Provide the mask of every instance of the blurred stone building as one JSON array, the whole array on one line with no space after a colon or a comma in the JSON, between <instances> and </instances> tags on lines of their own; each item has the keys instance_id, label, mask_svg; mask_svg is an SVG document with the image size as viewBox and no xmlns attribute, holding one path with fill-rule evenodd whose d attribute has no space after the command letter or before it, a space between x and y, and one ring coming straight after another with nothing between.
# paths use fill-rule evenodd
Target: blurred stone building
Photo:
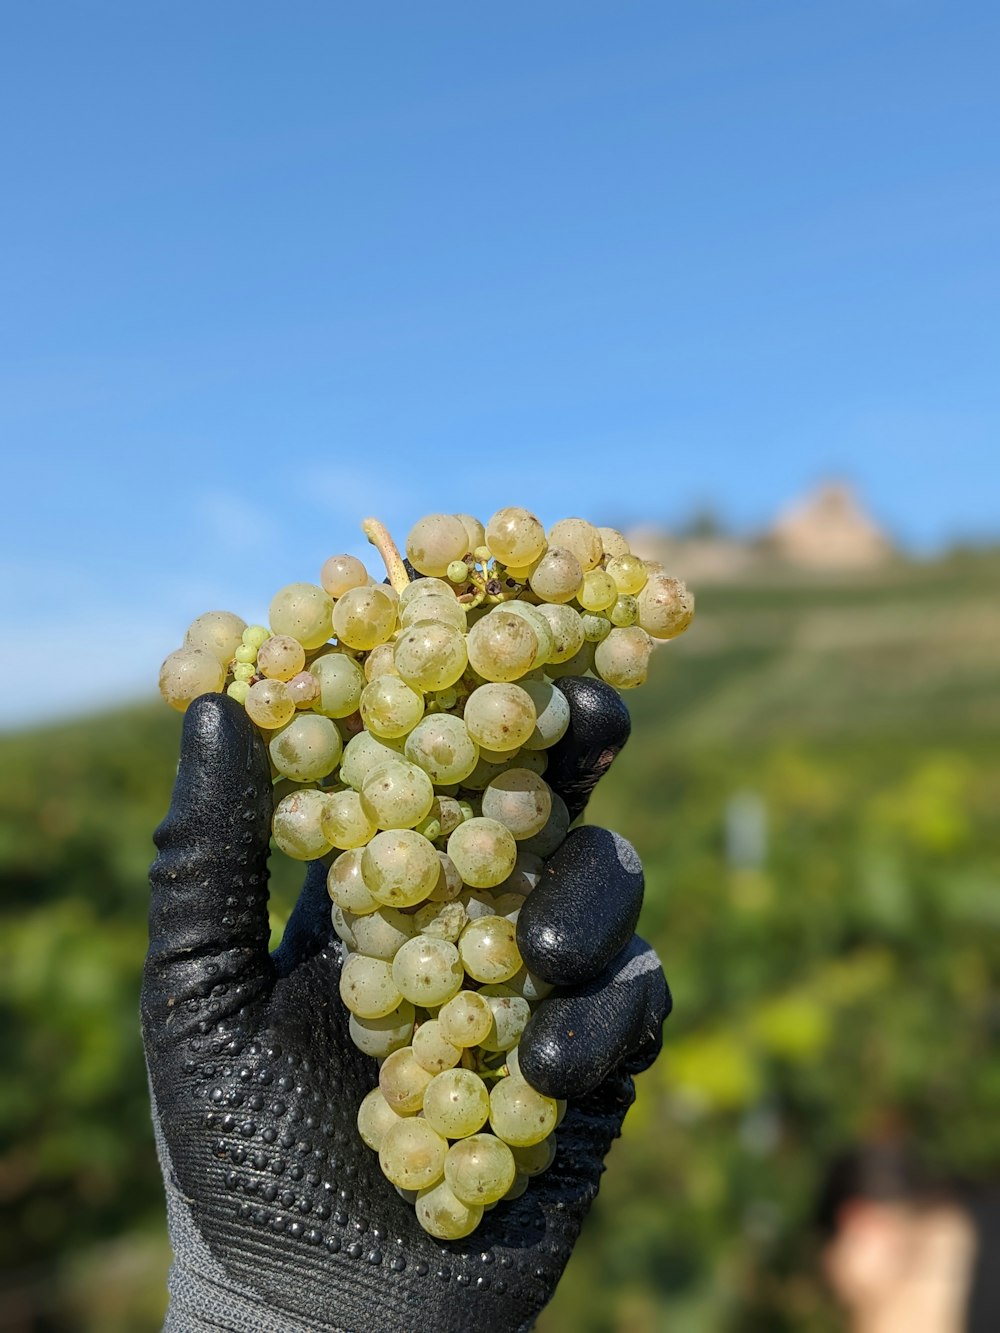
<instances>
[{"instance_id":1,"label":"blurred stone building","mask_svg":"<svg viewBox=\"0 0 1000 1333\"><path fill-rule=\"evenodd\" d=\"M710 523L696 523L689 532L675 537L656 527L637 528L628 534L632 549L646 558L661 560L680 576L696 582L726 582L760 574L764 569L839 574L861 573L881 568L897 554L890 538L864 507L853 488L841 482L824 483L785 509L765 532L746 539L737 538Z\"/></svg>"}]
</instances>

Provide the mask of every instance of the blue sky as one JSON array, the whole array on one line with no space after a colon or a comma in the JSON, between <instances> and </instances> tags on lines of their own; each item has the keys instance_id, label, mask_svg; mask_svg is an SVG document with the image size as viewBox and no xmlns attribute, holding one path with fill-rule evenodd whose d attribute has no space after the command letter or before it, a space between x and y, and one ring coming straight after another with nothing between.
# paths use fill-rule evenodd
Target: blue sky
<instances>
[{"instance_id":1,"label":"blue sky","mask_svg":"<svg viewBox=\"0 0 1000 1333\"><path fill-rule=\"evenodd\" d=\"M0 217L0 425L7 489L0 555L3 618L15 651L0 652L0 725L141 694L193 615L219 605L259 618L278 585L315 575L324 556L359 545L357 519L375 511L402 533L421 512L528 504L547 520L577 512L599 521L673 522L706 501L739 527L753 528L808 485L832 473L854 478L883 522L918 550L1000 530L999 7L914 0L718 3L381 4L59 0L49 5L8 5L0 22L0 145L5 201ZM37 662L24 689L25 641Z\"/></svg>"}]
</instances>

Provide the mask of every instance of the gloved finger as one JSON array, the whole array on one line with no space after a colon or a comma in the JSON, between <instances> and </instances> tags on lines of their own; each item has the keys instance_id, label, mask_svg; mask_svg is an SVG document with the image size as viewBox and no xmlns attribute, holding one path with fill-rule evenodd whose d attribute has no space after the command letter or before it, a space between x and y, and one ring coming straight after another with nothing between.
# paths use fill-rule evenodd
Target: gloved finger
<instances>
[{"instance_id":1,"label":"gloved finger","mask_svg":"<svg viewBox=\"0 0 1000 1333\"><path fill-rule=\"evenodd\" d=\"M585 677L565 677L555 684L570 704L570 725L563 738L547 751L546 781L565 801L572 819L576 819L584 809L596 784L608 769L628 739L631 725L628 710L617 692L602 680Z\"/></svg>"},{"instance_id":2,"label":"gloved finger","mask_svg":"<svg viewBox=\"0 0 1000 1333\"><path fill-rule=\"evenodd\" d=\"M324 861L317 860L309 863L303 886L285 928L281 942L273 957L278 974L285 975L306 960L331 947L335 943L331 920L331 902L327 889L328 868ZM335 957L339 962L340 952L337 948Z\"/></svg>"},{"instance_id":3,"label":"gloved finger","mask_svg":"<svg viewBox=\"0 0 1000 1333\"><path fill-rule=\"evenodd\" d=\"M526 1026L518 1047L519 1068L530 1084L545 1095L568 1099L580 1097L601 1082L620 1063L629 1074L642 1071L657 1057L662 1039L661 1027L673 1004L656 951L636 935L599 977L580 989L551 995L540 1004Z\"/></svg>"},{"instance_id":4,"label":"gloved finger","mask_svg":"<svg viewBox=\"0 0 1000 1333\"><path fill-rule=\"evenodd\" d=\"M151 870L150 946L144 978L149 1001L175 1009L186 997L203 993L205 986L259 982L272 974L268 952L267 861L272 802L270 773L265 748L243 708L224 695L214 694L196 698L185 714L178 771L169 812L153 836L159 852ZM247 996L247 987L229 986L229 994Z\"/></svg>"},{"instance_id":5,"label":"gloved finger","mask_svg":"<svg viewBox=\"0 0 1000 1333\"><path fill-rule=\"evenodd\" d=\"M632 846L619 835L592 825L572 830L546 864L541 879L521 907L517 925L517 943L528 970L555 986L575 986L597 977L628 942L637 924L643 896L644 882L641 864Z\"/></svg>"}]
</instances>

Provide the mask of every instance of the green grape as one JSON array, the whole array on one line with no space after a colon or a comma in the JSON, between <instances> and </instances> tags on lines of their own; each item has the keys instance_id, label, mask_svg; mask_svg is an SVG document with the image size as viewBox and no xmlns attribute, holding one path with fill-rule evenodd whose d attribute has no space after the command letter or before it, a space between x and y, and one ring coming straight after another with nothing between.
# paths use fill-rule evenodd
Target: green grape
<instances>
[{"instance_id":1,"label":"green grape","mask_svg":"<svg viewBox=\"0 0 1000 1333\"><path fill-rule=\"evenodd\" d=\"M342 781L357 791L361 790L370 775L375 769L388 761L402 759L402 743L377 738L367 732L361 732L351 738L345 747L340 769L340 777Z\"/></svg>"},{"instance_id":2,"label":"green grape","mask_svg":"<svg viewBox=\"0 0 1000 1333\"><path fill-rule=\"evenodd\" d=\"M245 644L241 641L237 646L233 654L236 665L251 665L256 663L257 657L257 649Z\"/></svg>"},{"instance_id":3,"label":"green grape","mask_svg":"<svg viewBox=\"0 0 1000 1333\"><path fill-rule=\"evenodd\" d=\"M390 965L384 960L353 953L344 961L341 971L339 989L341 998L350 1012L364 1019L380 1018L394 1010L402 1003L403 997L394 983Z\"/></svg>"},{"instance_id":4,"label":"green grape","mask_svg":"<svg viewBox=\"0 0 1000 1333\"><path fill-rule=\"evenodd\" d=\"M536 720L535 710L530 695L519 685L504 683L487 683L476 688L465 703L464 722L470 736L479 744L495 750L513 750L524 744L534 731Z\"/></svg>"},{"instance_id":5,"label":"green grape","mask_svg":"<svg viewBox=\"0 0 1000 1333\"><path fill-rule=\"evenodd\" d=\"M515 568L519 568L531 565L543 555L547 545L544 527L536 517L524 508L513 506L498 510L490 519L485 530L485 540L495 558L503 564Z\"/></svg>"},{"instance_id":6,"label":"green grape","mask_svg":"<svg viewBox=\"0 0 1000 1333\"><path fill-rule=\"evenodd\" d=\"M412 566L421 574L442 578L446 575L448 565L467 554L468 536L464 525L458 517L442 514L432 514L419 519L409 533L406 542L406 552Z\"/></svg>"},{"instance_id":7,"label":"green grape","mask_svg":"<svg viewBox=\"0 0 1000 1333\"><path fill-rule=\"evenodd\" d=\"M493 1024L492 1009L476 991L462 990L440 1008L437 1020L441 1036L449 1042L463 1049L479 1045L489 1033Z\"/></svg>"},{"instance_id":8,"label":"green grape","mask_svg":"<svg viewBox=\"0 0 1000 1333\"><path fill-rule=\"evenodd\" d=\"M257 673L255 665L251 663L236 662L233 667L232 672L235 681L246 684L248 689L250 684Z\"/></svg>"},{"instance_id":9,"label":"green grape","mask_svg":"<svg viewBox=\"0 0 1000 1333\"><path fill-rule=\"evenodd\" d=\"M608 617L602 614L585 612L581 616L581 620L587 641L595 644L601 642L610 633L612 626Z\"/></svg>"},{"instance_id":10,"label":"green grape","mask_svg":"<svg viewBox=\"0 0 1000 1333\"><path fill-rule=\"evenodd\" d=\"M513 923L502 917L493 915L470 921L459 938L457 950L465 970L474 980L484 983L502 982L513 976L523 964L517 946Z\"/></svg>"},{"instance_id":11,"label":"green grape","mask_svg":"<svg viewBox=\"0 0 1000 1333\"><path fill-rule=\"evenodd\" d=\"M488 759L484 757L482 748L480 748L478 763L462 782L462 786L472 792L481 792L494 778L514 765L514 760L519 752L515 750L510 753L510 757L506 757L499 761Z\"/></svg>"},{"instance_id":12,"label":"green grape","mask_svg":"<svg viewBox=\"0 0 1000 1333\"><path fill-rule=\"evenodd\" d=\"M390 1126L384 1135L379 1152L379 1161L382 1172L390 1182L402 1189L417 1190L428 1188L442 1177L448 1144L425 1120L412 1116ZM391 1107L392 1098L385 1098Z\"/></svg>"},{"instance_id":13,"label":"green grape","mask_svg":"<svg viewBox=\"0 0 1000 1333\"><path fill-rule=\"evenodd\" d=\"M550 1167L556 1155L556 1134L549 1134L548 1138L544 1138L527 1148L512 1148L511 1152L519 1173L529 1177L538 1176Z\"/></svg>"},{"instance_id":14,"label":"green grape","mask_svg":"<svg viewBox=\"0 0 1000 1333\"><path fill-rule=\"evenodd\" d=\"M528 581L530 588L543 602L561 604L571 602L576 595L582 581L584 571L577 557L571 550L551 545L532 571Z\"/></svg>"},{"instance_id":15,"label":"green grape","mask_svg":"<svg viewBox=\"0 0 1000 1333\"><path fill-rule=\"evenodd\" d=\"M331 638L333 602L329 595L319 586L304 582L289 584L280 590L271 601L269 612L269 619L273 633L293 637L307 650L318 648Z\"/></svg>"},{"instance_id":16,"label":"green grape","mask_svg":"<svg viewBox=\"0 0 1000 1333\"><path fill-rule=\"evenodd\" d=\"M441 870L437 851L429 841L411 830L401 829L377 834L363 851L361 864L364 883L371 895L381 903L396 907L407 907L422 902L436 886Z\"/></svg>"},{"instance_id":17,"label":"green grape","mask_svg":"<svg viewBox=\"0 0 1000 1333\"><path fill-rule=\"evenodd\" d=\"M544 859L552 855L564 840L570 823L569 813L564 801L557 793L552 792L552 811L545 827L536 835L521 842L519 846L519 852L527 852Z\"/></svg>"},{"instance_id":18,"label":"green grape","mask_svg":"<svg viewBox=\"0 0 1000 1333\"><path fill-rule=\"evenodd\" d=\"M399 1049L387 1056L379 1071L379 1086L388 1104L401 1115L415 1114L421 1109L425 1090L433 1076L419 1065L414 1056L410 1046Z\"/></svg>"},{"instance_id":19,"label":"green grape","mask_svg":"<svg viewBox=\"0 0 1000 1333\"><path fill-rule=\"evenodd\" d=\"M503 1197L504 1202L512 1201L520 1197L526 1192L529 1183L529 1179L524 1173L516 1173L513 1183Z\"/></svg>"},{"instance_id":20,"label":"green grape","mask_svg":"<svg viewBox=\"0 0 1000 1333\"><path fill-rule=\"evenodd\" d=\"M540 776L545 774L548 764L548 758L545 751L531 750L524 746L517 754L516 766L527 769Z\"/></svg>"},{"instance_id":21,"label":"green grape","mask_svg":"<svg viewBox=\"0 0 1000 1333\"><path fill-rule=\"evenodd\" d=\"M639 611L637 598L633 595L622 594L617 599L608 613L609 619L614 627L627 627L635 624L638 619Z\"/></svg>"},{"instance_id":22,"label":"green grape","mask_svg":"<svg viewBox=\"0 0 1000 1333\"><path fill-rule=\"evenodd\" d=\"M434 793L430 778L419 767L399 757L377 766L369 772L361 791L361 803L366 814L381 830L396 829L412 829L426 817L432 804Z\"/></svg>"},{"instance_id":23,"label":"green grape","mask_svg":"<svg viewBox=\"0 0 1000 1333\"><path fill-rule=\"evenodd\" d=\"M313 660L308 669L319 684L319 696L314 706L316 711L332 718L344 718L357 711L365 682L364 673L353 659L341 651L330 651Z\"/></svg>"},{"instance_id":24,"label":"green grape","mask_svg":"<svg viewBox=\"0 0 1000 1333\"><path fill-rule=\"evenodd\" d=\"M343 850L361 848L377 833L377 826L365 811L358 793L351 789L328 794L322 816L323 831L333 847Z\"/></svg>"},{"instance_id":25,"label":"green grape","mask_svg":"<svg viewBox=\"0 0 1000 1333\"><path fill-rule=\"evenodd\" d=\"M533 836L544 828L551 813L552 799L550 790L545 780L525 769L514 768L495 777L483 791L482 804L483 816L497 821L509 829L516 840Z\"/></svg>"},{"instance_id":26,"label":"green grape","mask_svg":"<svg viewBox=\"0 0 1000 1333\"><path fill-rule=\"evenodd\" d=\"M547 750L564 736L570 725L571 716L569 704L565 695L548 681L532 681L522 681L522 687L532 700L536 716L536 724L531 734L524 743L524 750Z\"/></svg>"},{"instance_id":27,"label":"green grape","mask_svg":"<svg viewBox=\"0 0 1000 1333\"><path fill-rule=\"evenodd\" d=\"M456 1240L468 1236L480 1223L484 1209L478 1205L467 1205L457 1198L444 1181L418 1192L415 1204L416 1217L423 1230L436 1238L444 1240Z\"/></svg>"},{"instance_id":28,"label":"green grape","mask_svg":"<svg viewBox=\"0 0 1000 1333\"><path fill-rule=\"evenodd\" d=\"M327 798L324 793L311 789L301 789L282 798L275 807L272 822L272 836L277 846L293 859L304 861L318 859L332 849L322 827L322 811Z\"/></svg>"},{"instance_id":29,"label":"green grape","mask_svg":"<svg viewBox=\"0 0 1000 1333\"><path fill-rule=\"evenodd\" d=\"M469 631L466 644L469 663L478 674L488 681L512 681L518 679L531 669L539 650L538 636L526 618L500 607L479 620Z\"/></svg>"},{"instance_id":30,"label":"green grape","mask_svg":"<svg viewBox=\"0 0 1000 1333\"><path fill-rule=\"evenodd\" d=\"M413 938L415 929L415 918L392 907L380 906L378 910L357 917L352 923L356 951L367 956L378 958L391 963L401 947Z\"/></svg>"},{"instance_id":31,"label":"green grape","mask_svg":"<svg viewBox=\"0 0 1000 1333\"><path fill-rule=\"evenodd\" d=\"M353 922L357 919L334 903L331 908L331 922L336 934L344 943L349 951L354 951L356 942L353 932Z\"/></svg>"},{"instance_id":32,"label":"green grape","mask_svg":"<svg viewBox=\"0 0 1000 1333\"><path fill-rule=\"evenodd\" d=\"M646 681L651 650L651 640L646 631L638 626L615 628L597 647L595 654L595 667L601 678L617 689L637 688Z\"/></svg>"},{"instance_id":33,"label":"green grape","mask_svg":"<svg viewBox=\"0 0 1000 1333\"><path fill-rule=\"evenodd\" d=\"M642 559L630 553L624 553L608 561L606 571L613 579L621 595L636 595L644 588L648 578L648 571Z\"/></svg>"},{"instance_id":34,"label":"green grape","mask_svg":"<svg viewBox=\"0 0 1000 1333\"><path fill-rule=\"evenodd\" d=\"M694 614L694 598L682 581L661 575L651 576L638 596L639 612L639 625L652 637L659 640L671 639L683 632L690 624Z\"/></svg>"},{"instance_id":35,"label":"green grape","mask_svg":"<svg viewBox=\"0 0 1000 1333\"><path fill-rule=\"evenodd\" d=\"M295 705L289 694L285 682L274 680L262 679L251 685L247 695L245 707L249 718L260 728L272 730L284 726L295 715Z\"/></svg>"},{"instance_id":36,"label":"green grape","mask_svg":"<svg viewBox=\"0 0 1000 1333\"><path fill-rule=\"evenodd\" d=\"M444 902L432 900L415 911L409 919L413 922L417 933L456 943L468 919L464 904L453 900Z\"/></svg>"},{"instance_id":37,"label":"green grape","mask_svg":"<svg viewBox=\"0 0 1000 1333\"><path fill-rule=\"evenodd\" d=\"M581 586L577 595L577 599L582 607L591 612L604 611L614 605L618 595L617 585L612 577L602 569L593 569L585 573Z\"/></svg>"},{"instance_id":38,"label":"green grape","mask_svg":"<svg viewBox=\"0 0 1000 1333\"><path fill-rule=\"evenodd\" d=\"M310 672L306 670L299 673L291 678L286 684L288 695L292 700L297 710L310 708L320 700L320 685L318 679Z\"/></svg>"},{"instance_id":39,"label":"green grape","mask_svg":"<svg viewBox=\"0 0 1000 1333\"><path fill-rule=\"evenodd\" d=\"M451 1068L435 1075L425 1089L422 1108L424 1119L443 1136L449 1139L461 1139L477 1132L487 1121L490 1111L490 1097L483 1080L475 1072L462 1068Z\"/></svg>"},{"instance_id":40,"label":"green grape","mask_svg":"<svg viewBox=\"0 0 1000 1333\"><path fill-rule=\"evenodd\" d=\"M583 626L578 612L570 606L544 603L534 609L545 620L551 631L553 646L546 660L548 664L565 662L579 651L585 641Z\"/></svg>"},{"instance_id":41,"label":"green grape","mask_svg":"<svg viewBox=\"0 0 1000 1333\"><path fill-rule=\"evenodd\" d=\"M451 859L446 853L439 850L438 853L440 870L437 883L429 895L431 902L447 903L457 898L462 891L464 884L458 871Z\"/></svg>"},{"instance_id":42,"label":"green grape","mask_svg":"<svg viewBox=\"0 0 1000 1333\"><path fill-rule=\"evenodd\" d=\"M271 632L267 627L259 625L253 625L246 628L242 634L242 641L244 645L248 646L256 651L270 637Z\"/></svg>"},{"instance_id":43,"label":"green grape","mask_svg":"<svg viewBox=\"0 0 1000 1333\"><path fill-rule=\"evenodd\" d=\"M573 656L558 664L549 664L546 671L550 676L557 679L567 676L582 676L593 669L595 643L586 640L580 649Z\"/></svg>"},{"instance_id":44,"label":"green grape","mask_svg":"<svg viewBox=\"0 0 1000 1333\"><path fill-rule=\"evenodd\" d=\"M443 578L423 577L411 581L402 590L400 594L400 614L414 599L427 595L439 595L451 600L456 601L455 589Z\"/></svg>"},{"instance_id":45,"label":"green grape","mask_svg":"<svg viewBox=\"0 0 1000 1333\"><path fill-rule=\"evenodd\" d=\"M474 770L479 757L479 748L470 736L462 719L446 713L434 713L418 721L406 740L404 750L407 758L424 772L434 784L449 784L461 782Z\"/></svg>"},{"instance_id":46,"label":"green grape","mask_svg":"<svg viewBox=\"0 0 1000 1333\"><path fill-rule=\"evenodd\" d=\"M467 538L467 553L473 552L485 542L485 530L482 522L473 516L461 513L454 515L465 527Z\"/></svg>"},{"instance_id":47,"label":"green grape","mask_svg":"<svg viewBox=\"0 0 1000 1333\"><path fill-rule=\"evenodd\" d=\"M385 675L399 676L393 660L394 646L391 641L378 645L368 653L365 659L363 669L366 680L370 682Z\"/></svg>"},{"instance_id":48,"label":"green grape","mask_svg":"<svg viewBox=\"0 0 1000 1333\"><path fill-rule=\"evenodd\" d=\"M508 985L487 985L482 987L479 993L490 1008L493 1020L489 1033L479 1043L487 1051L497 1052L509 1050L518 1044L531 1013L529 1002L521 995L512 992Z\"/></svg>"},{"instance_id":49,"label":"green grape","mask_svg":"<svg viewBox=\"0 0 1000 1333\"><path fill-rule=\"evenodd\" d=\"M557 1111L555 1100L537 1092L519 1076L513 1075L498 1081L490 1093L490 1124L495 1134L511 1147L527 1147L545 1140L555 1127Z\"/></svg>"},{"instance_id":50,"label":"green grape","mask_svg":"<svg viewBox=\"0 0 1000 1333\"><path fill-rule=\"evenodd\" d=\"M554 651L555 642L552 630L546 617L541 614L540 608L522 600L512 600L502 604L502 610L507 613L517 615L525 619L534 631L538 643L538 647L529 669L536 670L544 666L550 659Z\"/></svg>"},{"instance_id":51,"label":"green grape","mask_svg":"<svg viewBox=\"0 0 1000 1333\"><path fill-rule=\"evenodd\" d=\"M474 888L489 888L502 882L510 874L516 860L517 846L509 830L493 819L477 817L463 822L448 838L447 852L464 882Z\"/></svg>"},{"instance_id":52,"label":"green grape","mask_svg":"<svg viewBox=\"0 0 1000 1333\"><path fill-rule=\"evenodd\" d=\"M159 688L162 696L169 705L183 713L194 699L204 694L221 691L225 678L225 668L214 655L201 649L192 648L178 650L168 655L161 666L159 676Z\"/></svg>"},{"instance_id":53,"label":"green grape","mask_svg":"<svg viewBox=\"0 0 1000 1333\"><path fill-rule=\"evenodd\" d=\"M381 904L367 889L362 873L363 846L342 852L333 862L328 872L327 891L332 901L343 909L357 916L377 910Z\"/></svg>"},{"instance_id":54,"label":"green grape","mask_svg":"<svg viewBox=\"0 0 1000 1333\"><path fill-rule=\"evenodd\" d=\"M483 747L479 747L480 759L486 763L504 771L513 766L514 761L520 753L520 749L505 751L496 751Z\"/></svg>"},{"instance_id":55,"label":"green grape","mask_svg":"<svg viewBox=\"0 0 1000 1333\"><path fill-rule=\"evenodd\" d=\"M268 744L271 761L281 775L299 782L308 782L320 779L331 773L340 760L342 752L342 739L336 726L329 718L314 714L299 714L272 735Z\"/></svg>"},{"instance_id":56,"label":"green grape","mask_svg":"<svg viewBox=\"0 0 1000 1333\"><path fill-rule=\"evenodd\" d=\"M436 819L440 826L440 836L448 836L463 820L464 816L458 801L451 797L444 795L437 795L434 799L429 817Z\"/></svg>"},{"instance_id":57,"label":"green grape","mask_svg":"<svg viewBox=\"0 0 1000 1333\"><path fill-rule=\"evenodd\" d=\"M334 604L332 619L333 631L340 642L355 650L369 650L389 639L396 628L396 606L391 596L382 585L368 585L351 589Z\"/></svg>"},{"instance_id":58,"label":"green grape","mask_svg":"<svg viewBox=\"0 0 1000 1333\"><path fill-rule=\"evenodd\" d=\"M260 672L266 677L287 681L304 669L305 663L305 652L298 640L286 635L276 635L270 637L257 652L257 665Z\"/></svg>"},{"instance_id":59,"label":"green grape","mask_svg":"<svg viewBox=\"0 0 1000 1333\"><path fill-rule=\"evenodd\" d=\"M420 622L429 621L448 625L463 635L467 628L467 614L464 606L457 601L453 595L446 596L429 592L422 596L410 599L403 610L400 620L401 628L405 629Z\"/></svg>"},{"instance_id":60,"label":"green grape","mask_svg":"<svg viewBox=\"0 0 1000 1333\"><path fill-rule=\"evenodd\" d=\"M404 630L397 639L394 651L394 663L399 674L410 684L423 692L445 689L459 680L467 666L467 653L465 636L450 626L423 621Z\"/></svg>"},{"instance_id":61,"label":"green grape","mask_svg":"<svg viewBox=\"0 0 1000 1333\"><path fill-rule=\"evenodd\" d=\"M582 571L585 572L598 566L604 555L602 539L597 529L586 520L578 518L567 518L559 521L553 525L549 532L548 538L550 547L564 548L572 552L580 563Z\"/></svg>"},{"instance_id":62,"label":"green grape","mask_svg":"<svg viewBox=\"0 0 1000 1333\"><path fill-rule=\"evenodd\" d=\"M381 738L394 739L406 736L420 720L424 712L424 697L397 675L385 674L365 686L360 699L360 710L363 721L368 730Z\"/></svg>"},{"instance_id":63,"label":"green grape","mask_svg":"<svg viewBox=\"0 0 1000 1333\"><path fill-rule=\"evenodd\" d=\"M629 554L630 548L628 541L624 535L618 530L610 527L602 526L596 528L601 539L604 556L610 559Z\"/></svg>"},{"instance_id":64,"label":"green grape","mask_svg":"<svg viewBox=\"0 0 1000 1333\"><path fill-rule=\"evenodd\" d=\"M443 1036L439 1021L429 1020L420 1024L412 1036L412 1048L414 1057L424 1070L432 1074L438 1074L455 1066L461 1057L461 1049Z\"/></svg>"},{"instance_id":65,"label":"green grape","mask_svg":"<svg viewBox=\"0 0 1000 1333\"><path fill-rule=\"evenodd\" d=\"M464 979L463 967L456 946L446 940L427 935L418 935L409 940L400 947L392 962L393 979L401 995L424 1008L438 1007L454 996L460 988Z\"/></svg>"},{"instance_id":66,"label":"green grape","mask_svg":"<svg viewBox=\"0 0 1000 1333\"><path fill-rule=\"evenodd\" d=\"M480 1133L458 1141L449 1148L443 1164L445 1180L455 1196L470 1204L486 1205L504 1197L514 1181L516 1169L511 1150L506 1143L489 1133Z\"/></svg>"},{"instance_id":67,"label":"green grape","mask_svg":"<svg viewBox=\"0 0 1000 1333\"><path fill-rule=\"evenodd\" d=\"M320 581L325 591L334 599L340 598L353 588L367 586L369 578L368 572L362 562L353 556L343 554L329 557L324 563L320 572Z\"/></svg>"},{"instance_id":68,"label":"green grape","mask_svg":"<svg viewBox=\"0 0 1000 1333\"><path fill-rule=\"evenodd\" d=\"M457 585L461 585L467 582L469 577L470 572L469 565L463 560L455 560L450 563L447 569L446 574L448 581Z\"/></svg>"},{"instance_id":69,"label":"green grape","mask_svg":"<svg viewBox=\"0 0 1000 1333\"><path fill-rule=\"evenodd\" d=\"M515 892L499 892L502 886L498 886L498 890L493 894L495 914L506 918L516 925L523 902L523 896Z\"/></svg>"},{"instance_id":70,"label":"green grape","mask_svg":"<svg viewBox=\"0 0 1000 1333\"><path fill-rule=\"evenodd\" d=\"M241 705L245 705L246 698L250 688L248 683L244 680L236 679L227 687L226 692L228 696L232 698Z\"/></svg>"},{"instance_id":71,"label":"green grape","mask_svg":"<svg viewBox=\"0 0 1000 1333\"><path fill-rule=\"evenodd\" d=\"M393 1052L404 1047L410 1042L414 1026L414 1006L408 1001L404 1000L387 1014L377 1018L362 1018L351 1012L349 1018L349 1033L355 1046L365 1054L382 1061ZM354 925L369 918L357 918Z\"/></svg>"},{"instance_id":72,"label":"green grape","mask_svg":"<svg viewBox=\"0 0 1000 1333\"><path fill-rule=\"evenodd\" d=\"M358 1110L357 1125L362 1140L371 1148L377 1152L380 1148L387 1132L392 1125L403 1122L401 1118L386 1102L379 1089L375 1088L364 1097Z\"/></svg>"},{"instance_id":73,"label":"green grape","mask_svg":"<svg viewBox=\"0 0 1000 1333\"><path fill-rule=\"evenodd\" d=\"M222 666L227 665L243 642L243 635L247 628L246 622L232 612L214 611L202 614L193 621L186 631L184 642L185 648L194 649L206 652Z\"/></svg>"}]
</instances>

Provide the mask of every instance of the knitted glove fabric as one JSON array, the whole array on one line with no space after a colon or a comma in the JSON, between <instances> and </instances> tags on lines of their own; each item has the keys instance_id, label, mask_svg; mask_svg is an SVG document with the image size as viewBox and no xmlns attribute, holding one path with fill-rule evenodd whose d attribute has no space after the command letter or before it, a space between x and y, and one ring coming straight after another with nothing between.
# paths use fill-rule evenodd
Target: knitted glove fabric
<instances>
[{"instance_id":1,"label":"knitted glove fabric","mask_svg":"<svg viewBox=\"0 0 1000 1333\"><path fill-rule=\"evenodd\" d=\"M332 931L324 865L312 865L278 951L268 954L267 878L271 785L266 749L241 707L224 695L196 699L185 716L180 762L171 808L155 836L159 853L151 872L150 946L143 977L142 1020L158 1149L164 1174L173 1260L167 1330L224 1330L259 1333L337 1330L343 1333L460 1333L527 1329L552 1295L597 1188L603 1160L634 1097L631 1075L655 1059L670 998L654 951L632 934L642 895L642 873L632 848L616 835L594 828L575 829L548 863L519 920L518 943L531 968L560 987L534 1014L520 1044L521 1070L541 1091L572 1099L559 1131L556 1161L518 1200L496 1206L466 1240L444 1243L425 1234L356 1132L357 1105L377 1081L377 1063L354 1047L337 987L343 948ZM571 706L571 729L551 754L548 777L576 815L628 736L628 715L617 695L600 681L560 681Z\"/></svg>"}]
</instances>

